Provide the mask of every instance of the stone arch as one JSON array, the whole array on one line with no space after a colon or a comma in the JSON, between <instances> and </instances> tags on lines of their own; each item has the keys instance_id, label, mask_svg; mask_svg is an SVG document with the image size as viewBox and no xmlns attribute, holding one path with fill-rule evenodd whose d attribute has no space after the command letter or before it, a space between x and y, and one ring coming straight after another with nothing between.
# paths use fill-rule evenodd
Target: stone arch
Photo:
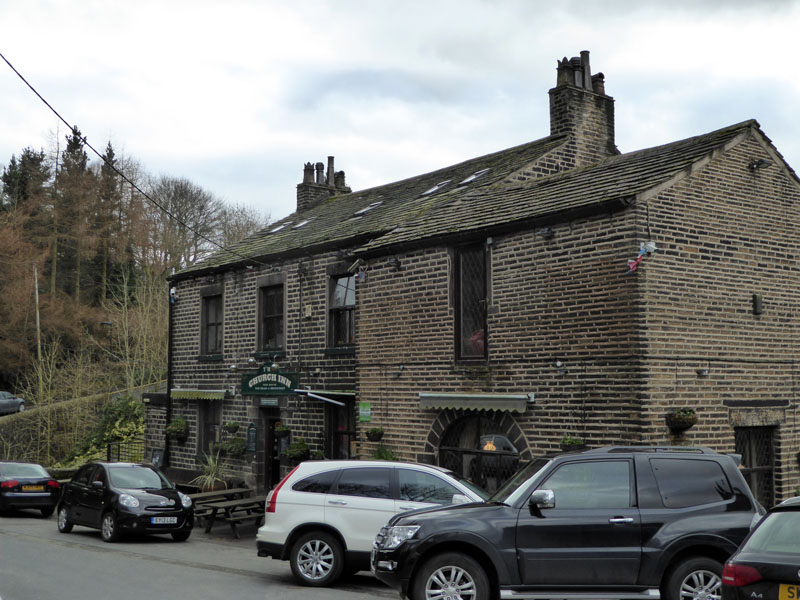
<instances>
[{"instance_id":1,"label":"stone arch","mask_svg":"<svg viewBox=\"0 0 800 600\"><path fill-rule=\"evenodd\" d=\"M472 416L480 416L491 421L509 438L519 451L521 461L528 461L532 459L532 454L525 435L514 416L510 412L445 409L441 411L432 424L428 434L421 462L427 462L438 464L438 454L444 435L453 424L462 419Z\"/></svg>"}]
</instances>

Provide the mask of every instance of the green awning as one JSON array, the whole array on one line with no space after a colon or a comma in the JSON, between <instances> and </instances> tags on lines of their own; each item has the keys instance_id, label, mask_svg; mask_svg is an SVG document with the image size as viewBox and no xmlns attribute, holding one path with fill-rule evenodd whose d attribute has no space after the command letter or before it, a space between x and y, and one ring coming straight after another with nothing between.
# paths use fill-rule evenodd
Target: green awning
<instances>
[{"instance_id":1,"label":"green awning","mask_svg":"<svg viewBox=\"0 0 800 600\"><path fill-rule=\"evenodd\" d=\"M172 389L170 395L172 399L189 400L222 400L225 398L226 390L211 390L189 389Z\"/></svg>"},{"instance_id":2,"label":"green awning","mask_svg":"<svg viewBox=\"0 0 800 600\"><path fill-rule=\"evenodd\" d=\"M419 396L421 409L450 409L511 411L524 413L528 404L534 402L534 394L500 394L478 393L464 393L460 392L446 393L420 392Z\"/></svg>"}]
</instances>

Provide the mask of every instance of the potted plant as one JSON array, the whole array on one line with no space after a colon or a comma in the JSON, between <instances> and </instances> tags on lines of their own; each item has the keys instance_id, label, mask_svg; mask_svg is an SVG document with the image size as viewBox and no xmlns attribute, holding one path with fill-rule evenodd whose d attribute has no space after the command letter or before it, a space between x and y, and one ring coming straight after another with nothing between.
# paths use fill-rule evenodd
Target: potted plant
<instances>
[{"instance_id":1,"label":"potted plant","mask_svg":"<svg viewBox=\"0 0 800 600\"><path fill-rule=\"evenodd\" d=\"M176 418L166 426L166 434L171 438L176 440L180 443L184 443L188 437L188 425L184 417L181 416Z\"/></svg>"},{"instance_id":2,"label":"potted plant","mask_svg":"<svg viewBox=\"0 0 800 600\"><path fill-rule=\"evenodd\" d=\"M380 443L372 452L372 458L378 460L382 460L393 461L397 460L396 456L392 449Z\"/></svg>"},{"instance_id":3,"label":"potted plant","mask_svg":"<svg viewBox=\"0 0 800 600\"><path fill-rule=\"evenodd\" d=\"M666 424L673 433L679 433L688 429L695 425L697 422L697 415L694 409L689 407L682 407L665 414L665 420Z\"/></svg>"},{"instance_id":4,"label":"potted plant","mask_svg":"<svg viewBox=\"0 0 800 600\"><path fill-rule=\"evenodd\" d=\"M286 448L281 454L291 461L300 462L309 458L310 452L307 443L303 437L296 437Z\"/></svg>"},{"instance_id":5,"label":"potted plant","mask_svg":"<svg viewBox=\"0 0 800 600\"><path fill-rule=\"evenodd\" d=\"M244 456L247 450L247 440L242 437L234 437L226 443L226 450L229 456L236 458Z\"/></svg>"},{"instance_id":6,"label":"potted plant","mask_svg":"<svg viewBox=\"0 0 800 600\"><path fill-rule=\"evenodd\" d=\"M375 427L366 430L366 436L368 440L374 442L378 442L382 440L384 433L383 427Z\"/></svg>"},{"instance_id":7,"label":"potted plant","mask_svg":"<svg viewBox=\"0 0 800 600\"><path fill-rule=\"evenodd\" d=\"M225 477L225 470L222 462L220 458L220 452L216 451L214 454L203 453L204 458L202 462L201 474L188 482L191 485L197 485L203 491L208 491L227 488L227 483Z\"/></svg>"},{"instance_id":8,"label":"potted plant","mask_svg":"<svg viewBox=\"0 0 800 600\"><path fill-rule=\"evenodd\" d=\"M226 432L233 434L237 432L238 431L240 426L238 422L229 421L224 424L224 428Z\"/></svg>"},{"instance_id":9,"label":"potted plant","mask_svg":"<svg viewBox=\"0 0 800 600\"><path fill-rule=\"evenodd\" d=\"M560 447L562 451L571 451L582 450L586 448L587 446L584 439L580 437L574 436L572 434L566 433L562 438L560 442Z\"/></svg>"},{"instance_id":10,"label":"potted plant","mask_svg":"<svg viewBox=\"0 0 800 600\"><path fill-rule=\"evenodd\" d=\"M281 438L287 437L289 435L290 431L289 427L279 424L274 427L276 437Z\"/></svg>"}]
</instances>

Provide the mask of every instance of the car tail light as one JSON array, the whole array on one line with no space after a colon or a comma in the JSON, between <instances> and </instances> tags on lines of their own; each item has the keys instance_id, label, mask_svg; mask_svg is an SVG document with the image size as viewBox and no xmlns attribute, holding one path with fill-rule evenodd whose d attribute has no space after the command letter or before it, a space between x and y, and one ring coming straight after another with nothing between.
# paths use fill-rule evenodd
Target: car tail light
<instances>
[{"instance_id":1,"label":"car tail light","mask_svg":"<svg viewBox=\"0 0 800 600\"><path fill-rule=\"evenodd\" d=\"M58 481L53 480L49 480L47 483L47 486L51 488L58 489L60 488L60 483L59 485Z\"/></svg>"},{"instance_id":2,"label":"car tail light","mask_svg":"<svg viewBox=\"0 0 800 600\"><path fill-rule=\"evenodd\" d=\"M729 563L724 566L722 577L722 582L727 585L739 587L751 584L762 579L762 576L756 568L749 566Z\"/></svg>"},{"instance_id":3,"label":"car tail light","mask_svg":"<svg viewBox=\"0 0 800 600\"><path fill-rule=\"evenodd\" d=\"M281 488L297 469L300 466L298 465L278 483L278 484L270 493L267 501L266 510L267 513L274 513L275 511L277 497L278 493Z\"/></svg>"},{"instance_id":4,"label":"car tail light","mask_svg":"<svg viewBox=\"0 0 800 600\"><path fill-rule=\"evenodd\" d=\"M15 480L10 480L0 483L0 488L5 489L10 489L19 486L19 481Z\"/></svg>"}]
</instances>

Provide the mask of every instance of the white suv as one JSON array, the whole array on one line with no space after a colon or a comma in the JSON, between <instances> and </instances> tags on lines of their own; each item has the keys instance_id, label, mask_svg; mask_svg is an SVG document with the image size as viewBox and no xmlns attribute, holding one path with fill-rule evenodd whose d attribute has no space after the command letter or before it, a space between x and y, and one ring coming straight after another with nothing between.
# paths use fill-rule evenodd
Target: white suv
<instances>
[{"instance_id":1,"label":"white suv","mask_svg":"<svg viewBox=\"0 0 800 600\"><path fill-rule=\"evenodd\" d=\"M388 519L396 513L430 507L484 501L487 496L486 492L451 471L438 467L413 463L350 460L303 461L267 495L265 524L257 531L257 555L290 561L293 574L300 583L311 586L327 586L337 580L343 572L353 573L369 567L369 558L375 536Z\"/></svg>"}]
</instances>

